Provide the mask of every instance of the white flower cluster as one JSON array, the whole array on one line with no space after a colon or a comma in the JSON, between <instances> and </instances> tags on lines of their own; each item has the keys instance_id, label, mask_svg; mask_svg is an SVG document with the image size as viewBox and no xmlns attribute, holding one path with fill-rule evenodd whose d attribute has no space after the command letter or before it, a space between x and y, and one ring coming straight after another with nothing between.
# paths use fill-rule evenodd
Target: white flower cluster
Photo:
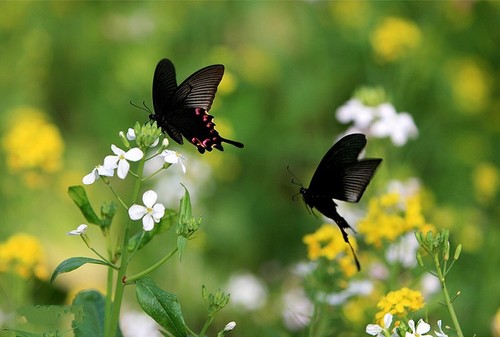
<instances>
[{"instance_id":1,"label":"white flower cluster","mask_svg":"<svg viewBox=\"0 0 500 337\"><path fill-rule=\"evenodd\" d=\"M427 323L421 319L417 322L417 326L413 320L408 321L408 326L410 330L405 332L405 337L433 337L433 335L427 333L431 331L431 326ZM366 327L366 333L373 336L380 337L388 336L388 333L390 333L390 327L392 323L393 318L392 314L388 313L384 316L383 322L383 326L375 324L368 324ZM442 323L439 319L437 323L439 331L434 331L436 337L449 337L442 331ZM394 330L390 335L391 337L395 337L399 336Z\"/></svg>"},{"instance_id":2,"label":"white flower cluster","mask_svg":"<svg viewBox=\"0 0 500 337\"><path fill-rule=\"evenodd\" d=\"M352 99L336 110L336 119L343 124L354 123L345 134L360 132L378 138L384 138L389 137L395 146L404 146L409 138L415 138L418 134L418 130L410 114L406 112L398 113L392 104L388 103L383 103L377 106L373 107L365 105L358 99Z\"/></svg>"}]
</instances>

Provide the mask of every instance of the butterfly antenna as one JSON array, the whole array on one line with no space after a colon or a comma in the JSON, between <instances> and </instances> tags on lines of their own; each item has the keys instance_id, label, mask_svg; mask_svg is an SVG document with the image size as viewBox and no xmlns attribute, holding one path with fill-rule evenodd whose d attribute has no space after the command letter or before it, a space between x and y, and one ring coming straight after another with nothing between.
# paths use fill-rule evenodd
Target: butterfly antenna
<instances>
[{"instance_id":1,"label":"butterfly antenna","mask_svg":"<svg viewBox=\"0 0 500 337\"><path fill-rule=\"evenodd\" d=\"M303 185L293 172L290 169L288 164L287 167L287 171L291 174L293 178L292 177L291 183L293 183L294 184L302 187ZM296 196L295 194L294 198Z\"/></svg>"},{"instance_id":2,"label":"butterfly antenna","mask_svg":"<svg viewBox=\"0 0 500 337\"><path fill-rule=\"evenodd\" d=\"M131 101L129 103L133 106L141 110L148 112L150 114L152 113L150 109L145 103L143 100L143 106L136 105L136 104Z\"/></svg>"}]
</instances>

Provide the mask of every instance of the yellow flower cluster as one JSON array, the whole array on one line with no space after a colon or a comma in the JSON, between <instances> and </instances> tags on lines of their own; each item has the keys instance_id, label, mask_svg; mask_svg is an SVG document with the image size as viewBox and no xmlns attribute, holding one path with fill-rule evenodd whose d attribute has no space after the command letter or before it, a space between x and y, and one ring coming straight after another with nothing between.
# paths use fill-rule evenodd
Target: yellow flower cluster
<instances>
[{"instance_id":1,"label":"yellow flower cluster","mask_svg":"<svg viewBox=\"0 0 500 337\"><path fill-rule=\"evenodd\" d=\"M406 55L411 50L419 46L421 38L421 33L418 27L412 22L400 18L392 17L388 17L376 28L371 37L371 44L377 56L382 60L388 62L394 61Z\"/></svg>"},{"instance_id":2,"label":"yellow flower cluster","mask_svg":"<svg viewBox=\"0 0 500 337\"><path fill-rule=\"evenodd\" d=\"M329 224L324 224L316 232L303 236L303 242L307 245L308 253L308 258L313 261L322 258L332 260L336 259L345 276L353 276L357 271L350 248L345 242L339 229L335 225ZM354 249L357 249L357 244L353 237L349 239Z\"/></svg>"},{"instance_id":3,"label":"yellow flower cluster","mask_svg":"<svg viewBox=\"0 0 500 337\"><path fill-rule=\"evenodd\" d=\"M36 109L27 107L23 107L12 110L9 114L15 117L14 122L2 139L2 144L7 156L7 164L10 170L14 172L21 170L35 170L39 169L49 173L55 172L61 168L62 164L62 156L64 148L64 144L59 131L56 126L48 122L44 113Z\"/></svg>"},{"instance_id":4,"label":"yellow flower cluster","mask_svg":"<svg viewBox=\"0 0 500 337\"><path fill-rule=\"evenodd\" d=\"M48 270L45 253L40 243L36 237L22 233L11 236L6 242L0 244L0 273L5 272L12 272L26 279L33 275L38 278L44 280L48 278Z\"/></svg>"},{"instance_id":5,"label":"yellow flower cluster","mask_svg":"<svg viewBox=\"0 0 500 337\"><path fill-rule=\"evenodd\" d=\"M498 168L494 164L486 162L483 162L476 166L473 172L473 180L476 198L480 201L484 203L491 201L497 194L500 188L500 173Z\"/></svg>"},{"instance_id":6,"label":"yellow flower cluster","mask_svg":"<svg viewBox=\"0 0 500 337\"><path fill-rule=\"evenodd\" d=\"M377 304L377 306L380 310L375 317L378 324L382 324L384 315L390 312L394 317L404 318L411 312L417 311L424 306L424 296L418 291L404 287L399 290L390 292L381 299Z\"/></svg>"},{"instance_id":7,"label":"yellow flower cluster","mask_svg":"<svg viewBox=\"0 0 500 337\"><path fill-rule=\"evenodd\" d=\"M380 248L384 240L391 242L395 241L401 235L413 230L419 230L425 233L434 229L432 225L426 223L422 214L420 193L416 193L403 199L398 193L389 193L370 200L368 212L367 216L358 223L358 232L365 235L365 242Z\"/></svg>"}]
</instances>

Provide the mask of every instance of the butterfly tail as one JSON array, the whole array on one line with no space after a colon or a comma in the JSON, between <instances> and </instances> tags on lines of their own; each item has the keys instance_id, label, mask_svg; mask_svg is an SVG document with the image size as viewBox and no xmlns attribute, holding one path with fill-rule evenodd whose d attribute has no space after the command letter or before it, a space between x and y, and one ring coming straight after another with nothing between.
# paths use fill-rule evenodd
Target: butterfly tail
<instances>
[{"instance_id":1,"label":"butterfly tail","mask_svg":"<svg viewBox=\"0 0 500 337\"><path fill-rule=\"evenodd\" d=\"M239 148L243 148L244 146L245 145L239 142L227 139L221 137L221 141L232 145Z\"/></svg>"}]
</instances>

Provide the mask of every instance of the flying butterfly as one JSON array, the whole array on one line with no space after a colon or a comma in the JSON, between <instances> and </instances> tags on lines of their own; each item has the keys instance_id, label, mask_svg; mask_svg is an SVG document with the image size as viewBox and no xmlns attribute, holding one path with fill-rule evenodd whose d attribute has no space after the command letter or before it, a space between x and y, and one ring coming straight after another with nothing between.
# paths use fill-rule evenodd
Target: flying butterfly
<instances>
[{"instance_id":1,"label":"flying butterfly","mask_svg":"<svg viewBox=\"0 0 500 337\"><path fill-rule=\"evenodd\" d=\"M211 65L197 71L186 79L178 86L176 80L175 67L169 59L161 59L158 64L154 74L152 91L154 111L149 117L151 121L156 121L163 131L179 144L183 144L183 136L196 147L201 154L214 148L223 151L222 141L240 148L244 147L242 143L221 137L215 128L213 121L214 117L208 113L213 102L219 84L223 76L224 70L224 65Z\"/></svg>"},{"instance_id":2,"label":"flying butterfly","mask_svg":"<svg viewBox=\"0 0 500 337\"><path fill-rule=\"evenodd\" d=\"M314 207L325 216L333 220L338 226L342 233L344 240L350 247L358 270L360 270L360 264L352 246L349 241L346 229L349 228L355 232L347 222L336 210L337 205L332 199L350 202L358 202L361 198L375 171L383 159L358 159L359 155L365 146L367 141L364 134L357 133L346 135L334 144L322 159L313 176L310 183L309 188L301 187L299 193L302 194L304 202L311 211Z\"/></svg>"}]
</instances>

